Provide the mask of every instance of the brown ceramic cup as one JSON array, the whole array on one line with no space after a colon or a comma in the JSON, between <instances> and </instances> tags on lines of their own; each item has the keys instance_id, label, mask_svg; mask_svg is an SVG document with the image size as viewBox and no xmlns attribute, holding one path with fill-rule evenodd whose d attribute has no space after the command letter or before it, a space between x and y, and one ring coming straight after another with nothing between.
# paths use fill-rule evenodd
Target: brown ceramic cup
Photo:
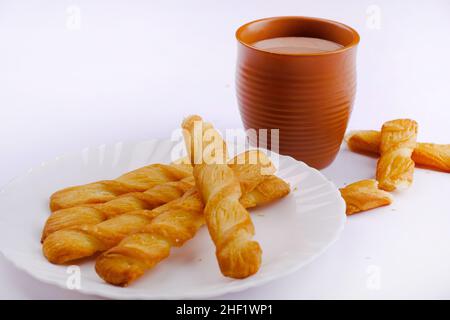
<instances>
[{"instance_id":1,"label":"brown ceramic cup","mask_svg":"<svg viewBox=\"0 0 450 320\"><path fill-rule=\"evenodd\" d=\"M334 160L341 144L351 112L356 90L356 52L359 36L355 30L341 23L317 18L292 16L268 18L247 23L237 30L238 52L236 79L237 98L245 129L279 129L279 152L293 157L319 169L327 166ZM311 37L330 40L342 45L343 48L329 52L297 54L274 53L255 48L252 44L258 41L277 37ZM269 134L267 146L271 144Z\"/></svg>"}]
</instances>

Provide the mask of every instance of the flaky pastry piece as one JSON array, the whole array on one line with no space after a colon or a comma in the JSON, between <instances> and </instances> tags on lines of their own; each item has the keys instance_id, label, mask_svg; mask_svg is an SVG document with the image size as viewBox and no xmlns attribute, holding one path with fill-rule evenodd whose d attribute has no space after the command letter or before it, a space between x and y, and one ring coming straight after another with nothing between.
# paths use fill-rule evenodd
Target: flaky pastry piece
<instances>
[{"instance_id":1,"label":"flaky pastry piece","mask_svg":"<svg viewBox=\"0 0 450 320\"><path fill-rule=\"evenodd\" d=\"M163 212L170 210L176 210L180 205L180 197L164 205L151 210L137 210L122 214L97 224L88 224L66 229L62 229L52 233L44 239L42 248L44 255L51 263L58 264L63 264L70 261L91 256L97 252L105 251L118 243L126 236L140 230L153 219Z\"/></svg>"},{"instance_id":2,"label":"flaky pastry piece","mask_svg":"<svg viewBox=\"0 0 450 320\"><path fill-rule=\"evenodd\" d=\"M446 172L450 172L450 144L419 143L418 144L413 153L412 157L415 162L420 165L436 169L442 171Z\"/></svg>"},{"instance_id":3,"label":"flaky pastry piece","mask_svg":"<svg viewBox=\"0 0 450 320\"><path fill-rule=\"evenodd\" d=\"M356 213L391 204L393 200L393 198L389 193L378 188L378 182L373 179L366 179L368 180L363 180L350 184L345 187L340 189L341 194L344 199L346 203L346 214L349 215Z\"/></svg>"},{"instance_id":4,"label":"flaky pastry piece","mask_svg":"<svg viewBox=\"0 0 450 320\"><path fill-rule=\"evenodd\" d=\"M131 192L142 192L156 185L172 181L177 181L192 175L192 166L184 164L172 164L168 165L162 164L152 164L127 173L114 180L105 180L63 189L52 194L50 198L50 207L51 211L87 204L101 203L109 201L123 194Z\"/></svg>"},{"instance_id":5,"label":"flaky pastry piece","mask_svg":"<svg viewBox=\"0 0 450 320\"><path fill-rule=\"evenodd\" d=\"M183 194L194 186L194 180L192 176L178 181L172 181L157 185L144 192L136 192L128 193L104 203L99 204L75 206L70 208L62 209L56 211L51 214L47 220L42 233L41 242L50 234L59 230L90 224L97 224L103 221L124 213L137 210L150 210L176 199L182 196Z\"/></svg>"},{"instance_id":6,"label":"flaky pastry piece","mask_svg":"<svg viewBox=\"0 0 450 320\"><path fill-rule=\"evenodd\" d=\"M138 233L126 237L116 246L110 249L96 259L96 273L107 282L114 285L127 286L161 261L169 256L172 247L181 247L187 241L193 238L197 232L204 223L203 204L198 192L191 192L183 196L183 210L168 211L155 218ZM270 176L250 192L243 195L240 201L243 206L248 208L265 204L286 196L289 192L289 185L276 176Z\"/></svg>"},{"instance_id":7,"label":"flaky pastry piece","mask_svg":"<svg viewBox=\"0 0 450 320\"><path fill-rule=\"evenodd\" d=\"M99 204L77 206L60 210L54 211L47 220L42 233L41 242L50 234L59 230L90 224L97 224L103 221L124 213L136 210L150 210L162 205L182 196L188 190L194 186L194 178L191 176L178 181L172 181L157 185L144 192L134 192L125 194L107 202ZM256 179L255 177L261 177L260 171L264 171L271 175L275 172L275 168L268 157L262 152L258 150L249 150L238 155L229 161L229 165L234 171L238 173L240 182L244 190L247 192L253 189L261 182L260 178ZM257 165L247 165L254 162Z\"/></svg>"},{"instance_id":8,"label":"flaky pastry piece","mask_svg":"<svg viewBox=\"0 0 450 320\"><path fill-rule=\"evenodd\" d=\"M97 252L106 250L116 244L127 235L139 231L155 217L165 212L175 210L182 210L183 206L181 197L151 210L137 210L121 214L97 224L87 224L66 229L59 230L48 235L43 242L43 253L50 262L60 264L70 261L90 256ZM258 164L243 164L235 167L231 170L236 170L236 174L240 181L242 176L243 183L249 186L254 185L255 189L267 176L261 175L258 170L254 170L253 166L258 166ZM248 204L250 200L259 195L255 194L245 201Z\"/></svg>"},{"instance_id":9,"label":"flaky pastry piece","mask_svg":"<svg viewBox=\"0 0 450 320\"><path fill-rule=\"evenodd\" d=\"M450 172L450 144L444 144L424 143L418 142L412 154L412 159L415 163L417 165L434 169L446 172ZM381 138L381 134L379 131L371 130L360 130L356 131L353 131L346 135L345 139L350 150L355 152L379 154L379 147Z\"/></svg>"},{"instance_id":10,"label":"flaky pastry piece","mask_svg":"<svg viewBox=\"0 0 450 320\"><path fill-rule=\"evenodd\" d=\"M386 122L382 126L380 142L380 157L377 163L376 178L378 180L380 188L387 191L399 190L404 189L410 186L413 180L414 162L411 158L412 153L416 146L417 128L417 124L414 120L404 119L399 119Z\"/></svg>"},{"instance_id":11,"label":"flaky pastry piece","mask_svg":"<svg viewBox=\"0 0 450 320\"><path fill-rule=\"evenodd\" d=\"M205 204L204 214L209 233L216 247L216 255L222 275L234 278L245 278L257 272L260 266L262 251L258 242L252 240L254 233L254 227L248 212L239 201L242 194L240 185L232 169L225 164L225 160L227 152L225 143L218 132L208 123L203 122L200 116L190 116L183 121L182 126L187 150L194 168L193 173L196 182L196 186Z\"/></svg>"},{"instance_id":12,"label":"flaky pastry piece","mask_svg":"<svg viewBox=\"0 0 450 320\"><path fill-rule=\"evenodd\" d=\"M276 172L276 169L271 161L266 154L259 150L250 150L241 153L232 159L228 161L228 166L231 168L235 175L239 177L239 181L242 193L244 194L253 190L256 186L260 184L265 175L267 176L272 175ZM259 179L255 179L254 177L259 177Z\"/></svg>"},{"instance_id":13,"label":"flaky pastry piece","mask_svg":"<svg viewBox=\"0 0 450 320\"><path fill-rule=\"evenodd\" d=\"M375 155L379 155L379 149L381 141L381 132L374 130L359 130L357 131L352 131L347 134L344 138L346 142L349 149L355 152L364 153L370 153Z\"/></svg>"}]
</instances>

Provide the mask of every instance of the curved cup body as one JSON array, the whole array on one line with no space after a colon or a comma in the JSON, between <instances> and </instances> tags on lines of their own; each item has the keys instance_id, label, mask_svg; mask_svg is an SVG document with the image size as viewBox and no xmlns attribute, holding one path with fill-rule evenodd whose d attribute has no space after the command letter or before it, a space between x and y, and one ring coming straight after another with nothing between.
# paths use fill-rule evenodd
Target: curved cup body
<instances>
[{"instance_id":1,"label":"curved cup body","mask_svg":"<svg viewBox=\"0 0 450 320\"><path fill-rule=\"evenodd\" d=\"M238 55L236 75L237 98L243 123L246 129L279 129L279 152L293 157L319 169L327 166L334 160L341 144L353 106L356 88L356 50L359 39L357 32L349 27L339 23L322 19L303 17L276 17L251 22L239 28L236 34L238 41ZM265 39L285 36L315 37L333 41L343 45L342 49L330 52L310 54L283 54L267 52L253 47L252 43ZM269 148L272 142L269 134L268 141Z\"/></svg>"}]
</instances>

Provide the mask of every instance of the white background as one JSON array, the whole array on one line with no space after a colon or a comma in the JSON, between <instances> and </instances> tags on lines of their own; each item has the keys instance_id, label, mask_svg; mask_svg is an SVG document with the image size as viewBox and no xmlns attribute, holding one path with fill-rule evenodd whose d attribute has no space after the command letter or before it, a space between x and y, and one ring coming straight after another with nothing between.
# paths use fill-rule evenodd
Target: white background
<instances>
[{"instance_id":1,"label":"white background","mask_svg":"<svg viewBox=\"0 0 450 320\"><path fill-rule=\"evenodd\" d=\"M384 121L399 117L411 117L420 123L419 141L450 143L450 1L241 1L95 1L91 0L67 1L46 0L36 1L0 0L0 186L44 161L65 153L78 151L87 146L168 136L186 114L198 113L221 129L241 127L234 91L234 72L236 53L234 30L247 21L269 16L288 15L305 15L334 19L350 25L360 32L361 38L358 55L358 92L353 114L349 125L349 129L378 129ZM412 189L396 196L393 205L349 218L342 238L319 259L292 275L262 287L223 297L232 299L365 298L450 298L450 210L448 206L450 175L417 169ZM43 284L16 269L0 256L0 298L36 299L41 298L91 298L75 292L67 291ZM322 172L339 186L361 179L373 177L376 160L351 153L343 148L336 161Z\"/></svg>"}]
</instances>

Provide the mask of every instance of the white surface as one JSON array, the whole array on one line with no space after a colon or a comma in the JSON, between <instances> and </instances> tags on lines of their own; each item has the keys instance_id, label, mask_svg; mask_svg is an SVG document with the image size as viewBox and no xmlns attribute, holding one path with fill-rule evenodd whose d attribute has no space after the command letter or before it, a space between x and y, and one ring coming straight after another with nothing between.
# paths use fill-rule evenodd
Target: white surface
<instances>
[{"instance_id":1,"label":"white surface","mask_svg":"<svg viewBox=\"0 0 450 320\"><path fill-rule=\"evenodd\" d=\"M450 44L447 40L450 29L450 1L281 1L188 1L116 1L39 1L1 0L0 7L0 133L1 139L0 186L43 161L90 146L119 141L137 141L155 137L168 137L184 115L197 112L220 128L233 128L241 126L234 93L235 29L243 23L261 17L281 15L308 15L334 19L349 24L362 34L358 57L358 87L356 103L349 127L353 129L379 128L383 121L398 117L412 117L420 123L419 140L449 143ZM450 175L417 169L414 186L396 197L392 206L349 218L342 238L322 257L291 276L260 288L225 296L232 299L255 298L450 298L450 250L444 245L450 243L450 215L447 203ZM0 258L0 298L86 298L77 292L67 292L39 283ZM344 150L324 174L338 185L373 176L375 160L349 153ZM81 29L75 31L66 10L73 4L81 10ZM373 28L374 9L381 12L380 29Z\"/></svg>"},{"instance_id":2,"label":"white surface","mask_svg":"<svg viewBox=\"0 0 450 320\"><path fill-rule=\"evenodd\" d=\"M194 238L179 249L172 249L171 256L127 288L116 287L105 283L95 272L95 258L79 264L79 291L104 297L130 299L160 299L209 298L262 285L296 271L319 256L337 240L343 229L346 221L345 204L334 184L330 182L318 171L290 157L274 155L278 166L277 175L289 183L293 191L286 197L270 205L252 210L252 217L257 233L255 238L263 249L263 262L257 274L242 280L229 279L222 276L217 265L215 250L206 228L202 228ZM68 267L50 264L43 256L39 240L43 226L49 215L47 195L68 185L76 185L118 176L122 173L153 163L169 163L174 160L171 151L179 142L168 140L149 140L143 142L94 147L72 155L63 157L36 168L9 184L0 195L0 210L3 214L0 220L0 250L9 261L36 278L66 289L75 278ZM16 201L23 197L28 201Z\"/></svg>"}]
</instances>

